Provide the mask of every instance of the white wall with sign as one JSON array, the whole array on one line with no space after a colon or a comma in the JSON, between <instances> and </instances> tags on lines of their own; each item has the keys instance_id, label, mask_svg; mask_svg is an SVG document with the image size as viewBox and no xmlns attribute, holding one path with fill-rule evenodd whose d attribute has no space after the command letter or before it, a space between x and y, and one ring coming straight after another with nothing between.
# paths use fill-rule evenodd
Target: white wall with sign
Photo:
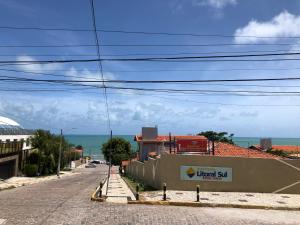
<instances>
[{"instance_id":1,"label":"white wall with sign","mask_svg":"<svg viewBox=\"0 0 300 225\"><path fill-rule=\"evenodd\" d=\"M232 182L232 168L220 167L212 167L192 166L181 166L180 169L180 176L181 180L185 180L190 181L190 180L205 181L213 181L228 182Z\"/></svg>"}]
</instances>

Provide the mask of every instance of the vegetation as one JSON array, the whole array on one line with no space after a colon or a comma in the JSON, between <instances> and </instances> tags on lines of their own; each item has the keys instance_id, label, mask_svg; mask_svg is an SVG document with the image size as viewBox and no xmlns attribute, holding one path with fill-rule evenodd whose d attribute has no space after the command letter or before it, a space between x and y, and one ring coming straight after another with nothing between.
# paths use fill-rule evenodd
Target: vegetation
<instances>
[{"instance_id":1,"label":"vegetation","mask_svg":"<svg viewBox=\"0 0 300 225\"><path fill-rule=\"evenodd\" d=\"M37 176L38 170L38 166L35 164L27 164L26 166L25 164L24 170L24 174L25 172L26 176L31 177Z\"/></svg>"},{"instance_id":2,"label":"vegetation","mask_svg":"<svg viewBox=\"0 0 300 225\"><path fill-rule=\"evenodd\" d=\"M102 152L107 162L108 160L109 162L110 154L110 149L111 151L111 161L113 165L121 165L121 161L124 160L128 160L132 155L131 146L130 142L127 141L123 138L117 137L115 137L113 138L102 145Z\"/></svg>"},{"instance_id":3,"label":"vegetation","mask_svg":"<svg viewBox=\"0 0 300 225\"><path fill-rule=\"evenodd\" d=\"M271 154L283 157L288 157L289 155L285 152L282 150L278 150L268 149L266 152Z\"/></svg>"},{"instance_id":4,"label":"vegetation","mask_svg":"<svg viewBox=\"0 0 300 225\"><path fill-rule=\"evenodd\" d=\"M139 192L149 191L153 191L158 190L148 185L146 185L143 183L137 181L137 180L130 176L127 175L122 177L129 187L134 194L136 192L136 188L139 183Z\"/></svg>"},{"instance_id":5,"label":"vegetation","mask_svg":"<svg viewBox=\"0 0 300 225\"><path fill-rule=\"evenodd\" d=\"M208 131L204 131L206 132L201 132L197 135L202 135L206 137L207 139L211 141L222 142L231 144L235 144L234 143L232 139L234 135L235 134L230 134L229 136L227 132L220 132Z\"/></svg>"},{"instance_id":6,"label":"vegetation","mask_svg":"<svg viewBox=\"0 0 300 225\"><path fill-rule=\"evenodd\" d=\"M38 149L31 153L28 158L29 165L27 166L29 167L33 165L37 165L37 171L39 175L46 175L56 173L58 164L59 153L59 149L61 138L60 136L52 134L48 131L41 130L37 130L34 135L30 140L33 148ZM62 136L61 166L61 169L65 167L71 158L67 156L69 156L70 145ZM27 174L25 170L24 170L25 174Z\"/></svg>"}]
</instances>

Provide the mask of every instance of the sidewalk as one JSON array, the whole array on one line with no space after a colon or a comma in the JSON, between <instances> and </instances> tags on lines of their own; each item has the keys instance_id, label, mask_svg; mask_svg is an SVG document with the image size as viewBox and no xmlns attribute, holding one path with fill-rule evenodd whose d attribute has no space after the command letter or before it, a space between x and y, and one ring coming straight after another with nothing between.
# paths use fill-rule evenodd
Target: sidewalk
<instances>
[{"instance_id":1,"label":"sidewalk","mask_svg":"<svg viewBox=\"0 0 300 225\"><path fill-rule=\"evenodd\" d=\"M228 192L200 192L200 203L196 203L196 192L188 191L178 191L170 190L166 192L167 201L162 201L163 193L162 191L145 192L141 192L140 195L141 202L154 204L157 203L157 204L172 203L180 205L200 206L202 203L202 206L217 206L230 207L253 208L263 208L300 210L300 195L286 194L257 193L250 193Z\"/></svg>"},{"instance_id":2,"label":"sidewalk","mask_svg":"<svg viewBox=\"0 0 300 225\"><path fill-rule=\"evenodd\" d=\"M128 198L132 200L135 200L135 197L125 182L117 172L116 174L116 170L117 170L114 166L111 170L111 174L108 185L108 189L107 196L106 193L107 183L106 181L101 192L105 195L106 195L106 202L119 203L126 203L128 202Z\"/></svg>"},{"instance_id":3,"label":"sidewalk","mask_svg":"<svg viewBox=\"0 0 300 225\"><path fill-rule=\"evenodd\" d=\"M57 175L50 175L52 176L36 177L13 177L3 181L0 181L0 191L2 190L14 188L22 186L29 185L33 184L47 181L57 179ZM61 171L60 175L60 179L61 179L67 176L71 176L77 174L79 174L78 173L70 171Z\"/></svg>"},{"instance_id":4,"label":"sidewalk","mask_svg":"<svg viewBox=\"0 0 300 225\"><path fill-rule=\"evenodd\" d=\"M158 205L174 205L183 206L206 207L226 207L237 208L260 209L298 210L300 210L300 195L292 194L283 194L261 193L228 192L200 192L200 202L195 201L197 198L196 191L185 191L167 190L166 194L167 200L163 202L163 191L140 192L140 200L136 202L135 196L120 175L116 171L113 167L112 170L108 186L108 190L105 202L120 203ZM106 194L107 182L103 186L102 192L105 197Z\"/></svg>"}]
</instances>

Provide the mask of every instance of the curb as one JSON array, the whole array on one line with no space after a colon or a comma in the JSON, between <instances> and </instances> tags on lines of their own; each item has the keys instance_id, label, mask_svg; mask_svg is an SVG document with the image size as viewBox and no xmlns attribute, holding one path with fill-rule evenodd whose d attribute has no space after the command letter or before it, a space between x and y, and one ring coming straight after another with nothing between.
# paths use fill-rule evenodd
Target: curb
<instances>
[{"instance_id":1,"label":"curb","mask_svg":"<svg viewBox=\"0 0 300 225\"><path fill-rule=\"evenodd\" d=\"M91 197L91 201L105 202L106 197L104 196L100 198L101 197L97 197L97 195L99 191L100 186L99 185L93 193L92 193ZM106 180L106 178L105 178L103 183L105 184Z\"/></svg>"},{"instance_id":2,"label":"curb","mask_svg":"<svg viewBox=\"0 0 300 225\"><path fill-rule=\"evenodd\" d=\"M105 202L105 197L99 198L101 197L97 197L97 195L99 187L97 187L97 189L92 193L91 200L92 201Z\"/></svg>"},{"instance_id":3,"label":"curb","mask_svg":"<svg viewBox=\"0 0 300 225\"><path fill-rule=\"evenodd\" d=\"M137 204L154 205L173 206L178 206L197 207L213 207L232 208L251 209L259 209L278 210L285 210L296 211L300 211L300 207L276 207L270 206L250 205L245 205L233 204L215 203L211 203L191 202L181 202L161 201L148 201L141 200L137 201L128 201L128 204Z\"/></svg>"},{"instance_id":4,"label":"curb","mask_svg":"<svg viewBox=\"0 0 300 225\"><path fill-rule=\"evenodd\" d=\"M0 191L3 191L13 189L18 187L20 186L10 185L12 186L3 187L5 188L0 188ZM20 185L23 186L25 185Z\"/></svg>"}]
</instances>

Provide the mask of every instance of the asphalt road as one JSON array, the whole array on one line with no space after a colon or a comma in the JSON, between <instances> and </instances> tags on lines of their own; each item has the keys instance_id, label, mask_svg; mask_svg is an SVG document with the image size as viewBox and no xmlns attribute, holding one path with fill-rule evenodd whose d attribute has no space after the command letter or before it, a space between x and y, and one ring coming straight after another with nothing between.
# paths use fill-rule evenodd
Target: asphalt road
<instances>
[{"instance_id":1,"label":"asphalt road","mask_svg":"<svg viewBox=\"0 0 300 225\"><path fill-rule=\"evenodd\" d=\"M211 208L176 207L174 206L154 206L138 205L114 204L94 202L90 201L90 195L95 189L100 179L105 177L107 170L107 166L99 166L95 169L80 169L81 174L46 182L4 191L0 191L0 224L62 224L66 225L69 224L103 224L107 225L118 224L157 224L170 225L183 224L187 225L202 224L230 225L237 224L300 224L300 211L255 210L239 209ZM7 220L4 223L2 219Z\"/></svg>"}]
</instances>

